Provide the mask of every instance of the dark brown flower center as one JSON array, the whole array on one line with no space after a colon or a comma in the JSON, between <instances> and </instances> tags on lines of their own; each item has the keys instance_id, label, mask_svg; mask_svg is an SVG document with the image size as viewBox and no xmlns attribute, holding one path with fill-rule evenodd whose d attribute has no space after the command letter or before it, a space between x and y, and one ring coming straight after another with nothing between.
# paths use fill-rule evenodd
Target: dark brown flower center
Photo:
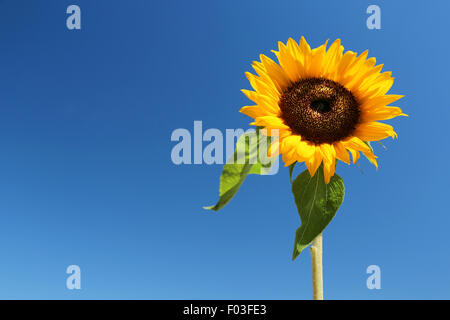
<instances>
[{"instance_id":1,"label":"dark brown flower center","mask_svg":"<svg viewBox=\"0 0 450 320\"><path fill-rule=\"evenodd\" d=\"M297 81L284 91L280 99L279 105L281 110L281 116L285 123L290 127L294 134L299 134L304 139L316 144L327 143L332 143L344 139L352 134L359 120L360 115L359 106L352 93L340 84L328 79L318 78L309 78Z\"/></svg>"}]
</instances>

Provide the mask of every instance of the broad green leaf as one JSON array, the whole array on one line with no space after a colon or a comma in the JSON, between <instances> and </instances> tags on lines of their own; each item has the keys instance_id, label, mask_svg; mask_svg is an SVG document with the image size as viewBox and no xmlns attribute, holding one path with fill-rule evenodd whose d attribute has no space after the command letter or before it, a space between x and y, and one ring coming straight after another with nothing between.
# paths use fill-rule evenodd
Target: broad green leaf
<instances>
[{"instance_id":1,"label":"broad green leaf","mask_svg":"<svg viewBox=\"0 0 450 320\"><path fill-rule=\"evenodd\" d=\"M292 259L294 260L301 252L305 248L313 241L316 236L320 234L331 221L335 215L344 198L344 184L342 178L335 174L327 185L324 181L323 166L321 166L312 178L307 169L296 177L292 185L292 189L301 221L301 226L296 230L295 241Z\"/></svg>"},{"instance_id":2,"label":"broad green leaf","mask_svg":"<svg viewBox=\"0 0 450 320\"><path fill-rule=\"evenodd\" d=\"M232 157L230 157L225 165L220 178L219 201L213 206L204 207L204 209L218 211L230 201L239 189L248 174L258 174L263 175L269 173L273 164L276 159L269 159L267 156L267 149L270 142L270 138L262 134L258 127L257 131L253 131L245 133L239 138L236 144L236 149Z\"/></svg>"}]
</instances>

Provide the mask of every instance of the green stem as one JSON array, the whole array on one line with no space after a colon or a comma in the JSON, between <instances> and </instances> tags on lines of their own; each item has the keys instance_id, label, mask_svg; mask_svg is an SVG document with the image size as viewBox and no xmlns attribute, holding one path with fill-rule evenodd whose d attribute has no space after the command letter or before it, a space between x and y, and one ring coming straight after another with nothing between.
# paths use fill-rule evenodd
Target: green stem
<instances>
[{"instance_id":1,"label":"green stem","mask_svg":"<svg viewBox=\"0 0 450 320\"><path fill-rule=\"evenodd\" d=\"M312 261L312 268L313 300L323 300L323 280L322 257L322 234L319 234L313 241L310 248Z\"/></svg>"}]
</instances>

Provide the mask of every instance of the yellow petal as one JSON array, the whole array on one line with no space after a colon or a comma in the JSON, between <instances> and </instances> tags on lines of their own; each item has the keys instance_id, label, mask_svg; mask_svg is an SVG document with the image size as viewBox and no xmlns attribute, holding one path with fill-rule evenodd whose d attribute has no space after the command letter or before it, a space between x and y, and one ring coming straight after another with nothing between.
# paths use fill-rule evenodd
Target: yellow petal
<instances>
[{"instance_id":1,"label":"yellow petal","mask_svg":"<svg viewBox=\"0 0 450 320\"><path fill-rule=\"evenodd\" d=\"M386 120L391 119L398 116L406 116L399 107L379 107L371 110L362 110L361 115L361 122L370 122L378 120Z\"/></svg>"},{"instance_id":2,"label":"yellow petal","mask_svg":"<svg viewBox=\"0 0 450 320\"><path fill-rule=\"evenodd\" d=\"M320 149L318 146L314 146L315 150L315 154L309 160L305 161L305 163L309 172L311 177L314 176L315 173L322 162L322 152L321 154Z\"/></svg>"},{"instance_id":3,"label":"yellow petal","mask_svg":"<svg viewBox=\"0 0 450 320\"><path fill-rule=\"evenodd\" d=\"M365 141L377 141L389 137L396 138L397 136L396 132L394 131L392 126L383 123L377 122L366 122L368 123L363 123L358 126L354 132L354 135L361 139Z\"/></svg>"},{"instance_id":4,"label":"yellow petal","mask_svg":"<svg viewBox=\"0 0 450 320\"><path fill-rule=\"evenodd\" d=\"M281 66L287 75L288 75L290 82L294 82L298 80L300 76L298 72L299 68L297 66L297 62L294 55L292 54L290 49L289 49L281 42L279 42L279 52L274 51L275 55L276 54Z\"/></svg>"},{"instance_id":5,"label":"yellow petal","mask_svg":"<svg viewBox=\"0 0 450 320\"><path fill-rule=\"evenodd\" d=\"M325 56L326 48L328 40L327 40L325 44L319 47L312 50L311 53L311 60L309 64L307 66L308 72L307 76L310 77L315 77L319 78L323 77L324 70L323 67L324 60Z\"/></svg>"},{"instance_id":6,"label":"yellow petal","mask_svg":"<svg viewBox=\"0 0 450 320\"><path fill-rule=\"evenodd\" d=\"M323 160L324 166L323 165L325 183L328 184L332 175L334 175L335 167L335 157L336 155L335 150L333 146L329 144L321 144L320 147L321 152L323 156Z\"/></svg>"},{"instance_id":7,"label":"yellow petal","mask_svg":"<svg viewBox=\"0 0 450 320\"><path fill-rule=\"evenodd\" d=\"M350 157L348 151L347 151L342 143L343 142L337 141L339 142L334 143L334 146L336 154L336 158L348 164L350 164Z\"/></svg>"},{"instance_id":8,"label":"yellow petal","mask_svg":"<svg viewBox=\"0 0 450 320\"><path fill-rule=\"evenodd\" d=\"M391 103L400 99L405 96L399 95L382 95L384 96L379 96L368 100L363 102L360 106L361 110L370 110L374 108L386 106Z\"/></svg>"},{"instance_id":9,"label":"yellow petal","mask_svg":"<svg viewBox=\"0 0 450 320\"><path fill-rule=\"evenodd\" d=\"M266 95L271 97L275 99L279 99L279 91L275 88L271 82L265 81L259 77L248 72L245 73L251 85L255 91L261 95Z\"/></svg>"},{"instance_id":10,"label":"yellow petal","mask_svg":"<svg viewBox=\"0 0 450 320\"><path fill-rule=\"evenodd\" d=\"M341 43L340 39L336 39L332 44L325 54L324 69L323 76L334 81L336 78L336 73L338 69L339 64L342 58L344 48L341 44Z\"/></svg>"},{"instance_id":11,"label":"yellow petal","mask_svg":"<svg viewBox=\"0 0 450 320\"><path fill-rule=\"evenodd\" d=\"M371 163L375 165L378 170L378 164L376 158L378 157L376 156L372 153L364 153L364 155L368 158Z\"/></svg>"},{"instance_id":12,"label":"yellow petal","mask_svg":"<svg viewBox=\"0 0 450 320\"><path fill-rule=\"evenodd\" d=\"M260 55L261 62L262 62L268 74L278 86L280 92L282 91L290 85L290 82L289 78L282 68L275 62L266 56L264 55Z\"/></svg>"},{"instance_id":13,"label":"yellow petal","mask_svg":"<svg viewBox=\"0 0 450 320\"><path fill-rule=\"evenodd\" d=\"M264 110L257 106L244 106L238 111L240 112L255 119L255 118L268 115Z\"/></svg>"},{"instance_id":14,"label":"yellow petal","mask_svg":"<svg viewBox=\"0 0 450 320\"><path fill-rule=\"evenodd\" d=\"M352 149L353 148L348 148L348 150L351 154L352 156L353 164L357 163L356 162L360 157L360 155L359 151Z\"/></svg>"},{"instance_id":15,"label":"yellow petal","mask_svg":"<svg viewBox=\"0 0 450 320\"><path fill-rule=\"evenodd\" d=\"M300 137L295 135L291 135L281 140L280 145L280 151L282 155L283 162L285 163L285 166L288 166L296 161L297 161L296 150L296 144L299 140L300 142Z\"/></svg>"},{"instance_id":16,"label":"yellow petal","mask_svg":"<svg viewBox=\"0 0 450 320\"><path fill-rule=\"evenodd\" d=\"M271 114L275 115L279 115L280 113L280 109L278 104L278 100L268 96L257 93L259 92L250 91L243 89L245 90L241 90L247 97L258 105L268 113Z\"/></svg>"},{"instance_id":17,"label":"yellow petal","mask_svg":"<svg viewBox=\"0 0 450 320\"><path fill-rule=\"evenodd\" d=\"M296 151L298 156L301 161L309 160L310 159L314 156L315 152L315 146L308 143L304 141L299 141L297 146Z\"/></svg>"},{"instance_id":18,"label":"yellow petal","mask_svg":"<svg viewBox=\"0 0 450 320\"><path fill-rule=\"evenodd\" d=\"M324 143L319 146L323 156L324 162L331 162L333 157L334 149L332 151L332 147L330 144L326 144Z\"/></svg>"},{"instance_id":19,"label":"yellow petal","mask_svg":"<svg viewBox=\"0 0 450 320\"><path fill-rule=\"evenodd\" d=\"M352 137L342 141L342 143L347 149L351 148L358 151L368 152L372 152L371 151L370 147L359 138L357 137Z\"/></svg>"},{"instance_id":20,"label":"yellow petal","mask_svg":"<svg viewBox=\"0 0 450 320\"><path fill-rule=\"evenodd\" d=\"M335 158L333 157L331 162L325 162L325 159L324 162L324 168L323 166L324 174L324 180L327 185L329 183L332 176L334 175L335 171Z\"/></svg>"},{"instance_id":21,"label":"yellow petal","mask_svg":"<svg viewBox=\"0 0 450 320\"><path fill-rule=\"evenodd\" d=\"M261 117L255 118L254 125L268 127L266 128L273 129L291 129L286 125L284 124L283 120L277 117L273 116L265 116Z\"/></svg>"}]
</instances>

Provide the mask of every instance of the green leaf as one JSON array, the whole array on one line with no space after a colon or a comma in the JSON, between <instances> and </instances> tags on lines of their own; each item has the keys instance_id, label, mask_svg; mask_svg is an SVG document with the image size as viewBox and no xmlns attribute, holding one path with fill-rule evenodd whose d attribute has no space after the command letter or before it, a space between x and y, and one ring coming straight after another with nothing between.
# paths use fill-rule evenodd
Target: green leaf
<instances>
[{"instance_id":1,"label":"green leaf","mask_svg":"<svg viewBox=\"0 0 450 320\"><path fill-rule=\"evenodd\" d=\"M292 258L293 260L321 233L334 217L339 207L343 202L345 190L342 178L336 174L333 176L328 184L324 183L323 165L317 171L312 178L307 170L301 173L293 182L292 189L297 207L301 220L301 225L296 231L294 248Z\"/></svg>"},{"instance_id":2,"label":"green leaf","mask_svg":"<svg viewBox=\"0 0 450 320\"><path fill-rule=\"evenodd\" d=\"M219 201L213 206L204 207L204 209L218 211L230 201L239 189L248 174L258 174L263 175L269 173L273 164L276 159L269 159L267 156L267 149L270 144L270 138L260 133L260 127L255 131L247 132L240 137L236 144L236 149L232 157L230 157L225 165L220 178Z\"/></svg>"}]
</instances>

